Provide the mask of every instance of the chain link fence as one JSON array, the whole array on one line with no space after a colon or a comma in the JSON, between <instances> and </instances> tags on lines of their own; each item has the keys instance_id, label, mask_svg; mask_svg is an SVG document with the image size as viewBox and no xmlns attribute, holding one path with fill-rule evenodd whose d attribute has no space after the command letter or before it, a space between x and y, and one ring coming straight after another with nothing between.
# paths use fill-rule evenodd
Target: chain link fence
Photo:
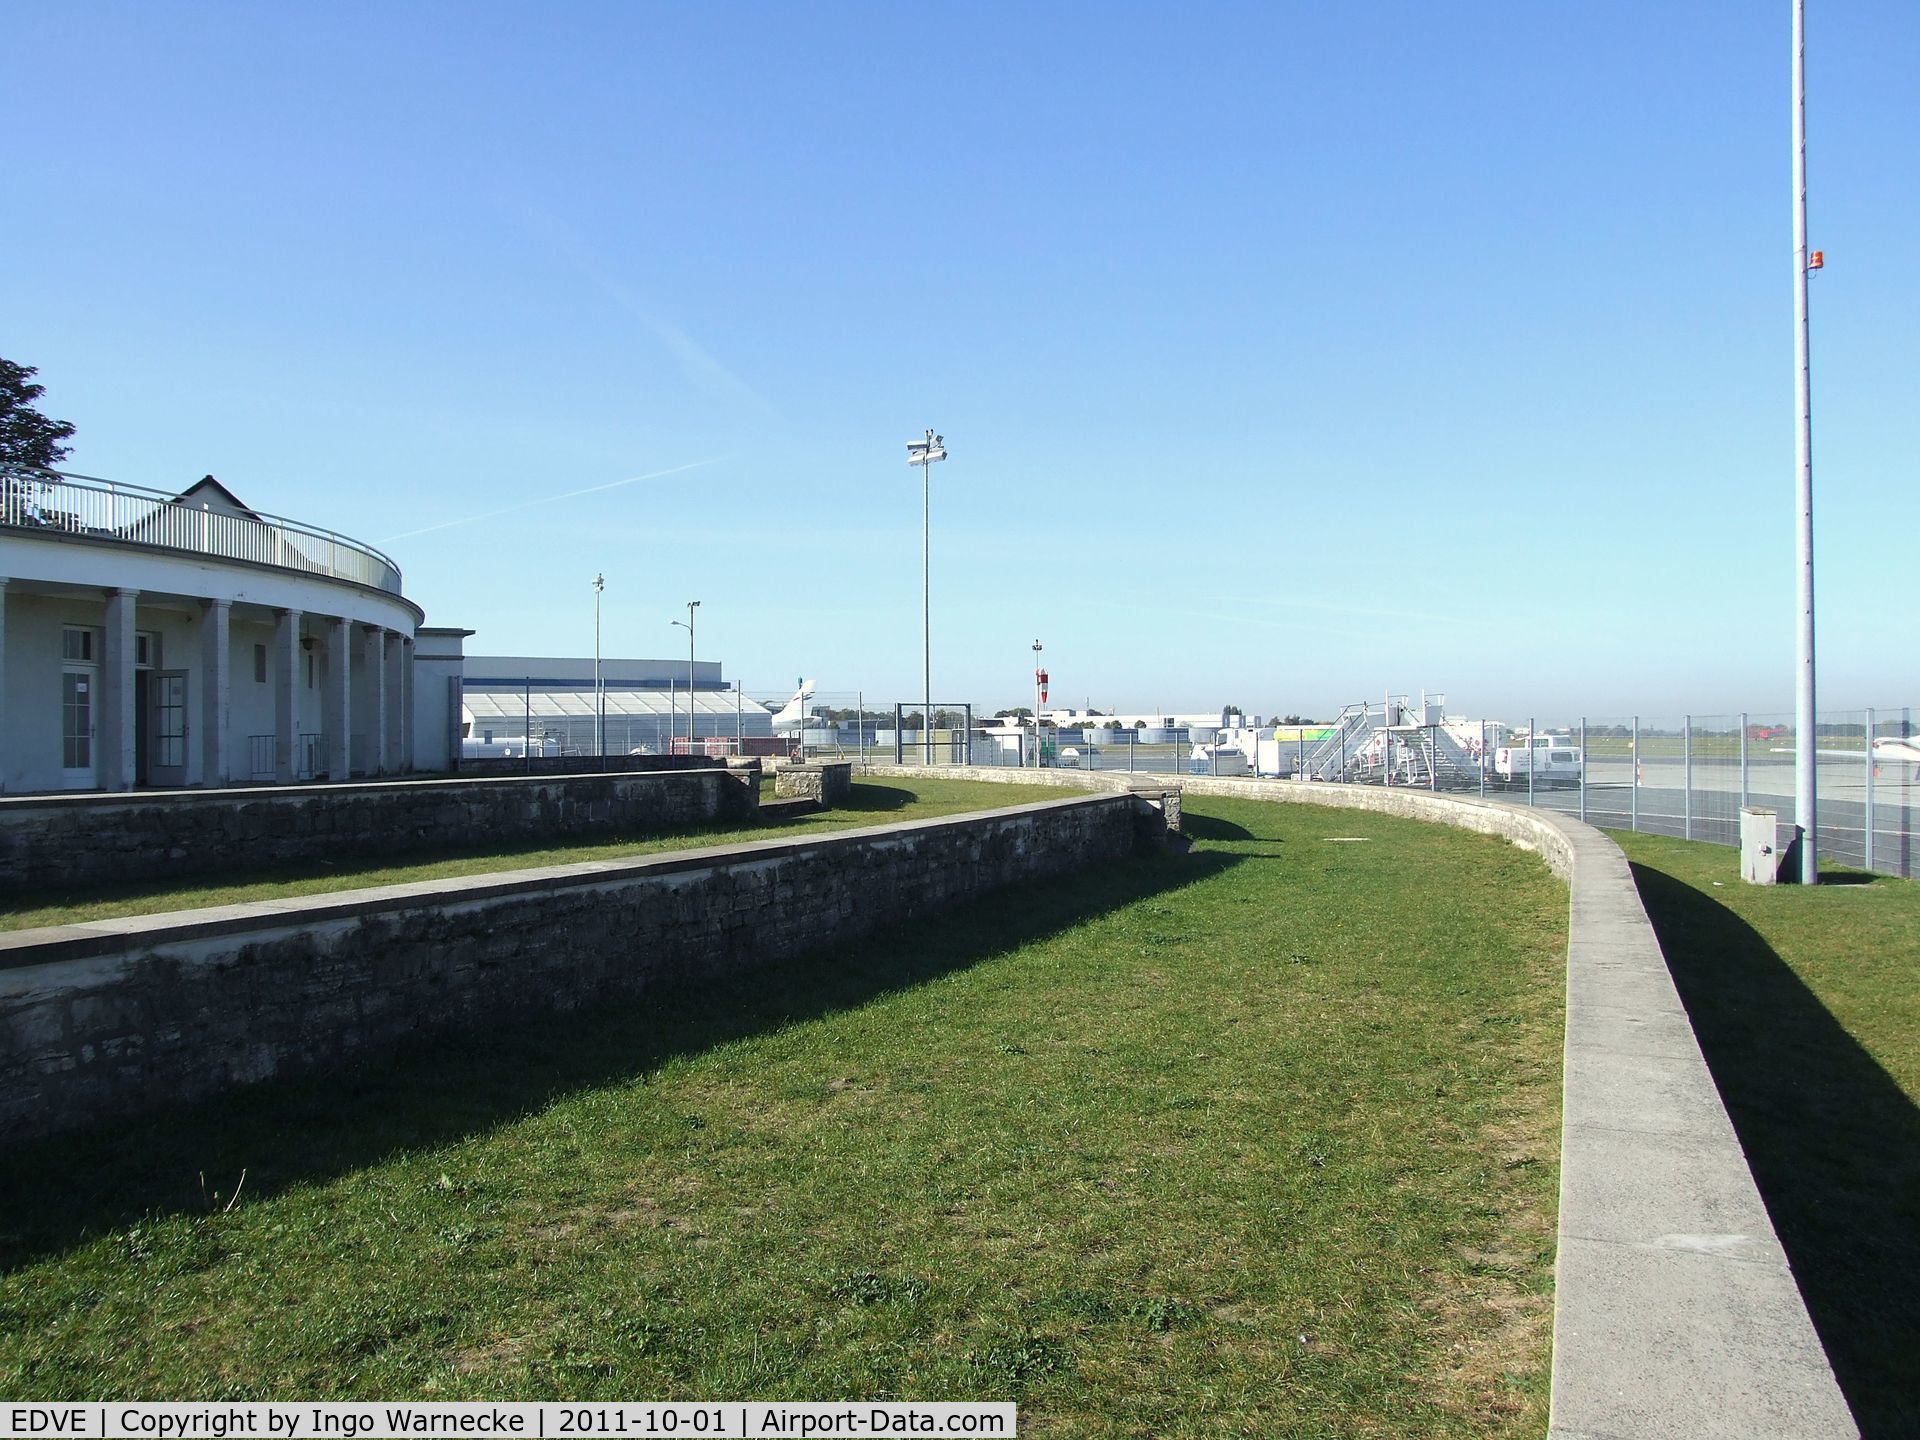
<instances>
[{"instance_id":1,"label":"chain link fence","mask_svg":"<svg viewBox=\"0 0 1920 1440\"><path fill-rule=\"evenodd\" d=\"M1742 807L1772 808L1782 824L1795 825L1794 716L1775 712L1587 716L1544 713L1478 721L1388 705L1354 706L1326 724L1250 728L1119 726L1099 718L1061 727L1042 721L1037 740L1031 717L995 719L986 707L936 702L930 736L921 705L853 691L810 696L803 736L806 756L854 759L869 768L931 760L935 764L1092 769L1166 775L1219 775L1397 785L1481 794L1565 812L1604 828L1639 831L1736 846ZM1821 712L1816 734L1819 847L1824 860L1911 879L1920 871L1915 821L1920 805L1920 747L1910 706Z\"/></svg>"},{"instance_id":2,"label":"chain link fence","mask_svg":"<svg viewBox=\"0 0 1920 1440\"><path fill-rule=\"evenodd\" d=\"M1236 776L1469 791L1569 813L1597 825L1737 846L1742 807L1772 808L1781 824L1795 825L1795 717L1775 712L1657 715L1531 715L1472 721L1397 699L1350 706L1329 723L1251 727L1124 724L1097 716L1060 726L1044 718L1037 733L1030 715L1001 716L970 702L934 702L930 725L922 702L862 691L813 691L789 686L670 692L639 714L632 696L602 716L590 691L547 703L564 714L537 714L538 692L501 695L481 734L535 756L592 757L610 765L629 755L754 755L778 759L851 759L870 772L896 763L1097 770L1138 774ZM1920 748L1910 706L1821 712L1816 738L1819 853L1828 861L1910 878L1920 869L1914 826L1920 802Z\"/></svg>"}]
</instances>

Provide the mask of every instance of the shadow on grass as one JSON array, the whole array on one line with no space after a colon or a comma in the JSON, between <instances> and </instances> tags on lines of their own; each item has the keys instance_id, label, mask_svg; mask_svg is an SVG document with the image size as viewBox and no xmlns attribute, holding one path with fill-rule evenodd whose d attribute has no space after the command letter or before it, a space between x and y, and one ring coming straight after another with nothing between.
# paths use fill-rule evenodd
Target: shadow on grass
<instances>
[{"instance_id":1,"label":"shadow on grass","mask_svg":"<svg viewBox=\"0 0 1920 1440\"><path fill-rule=\"evenodd\" d=\"M1866 1438L1920 1435L1920 1109L1836 1020L1759 933L1708 895L1658 870L1635 862L1633 873L1699 1041L1838 1379Z\"/></svg>"},{"instance_id":2,"label":"shadow on grass","mask_svg":"<svg viewBox=\"0 0 1920 1440\"><path fill-rule=\"evenodd\" d=\"M230 1193L244 1169L246 1199L255 1201L297 1184L321 1181L402 1153L470 1137L531 1114L579 1090L641 1077L669 1060L855 1007L1057 934L1141 899L1203 881L1237 864L1239 856L1203 853L1124 861L1097 871L1004 890L919 921L887 926L855 941L728 978L559 1015L534 1015L485 1029L427 1040L345 1072L263 1084L221 1098L13 1148L0 1166L0 1270L9 1270L145 1216L207 1213L211 1191Z\"/></svg>"},{"instance_id":3,"label":"shadow on grass","mask_svg":"<svg viewBox=\"0 0 1920 1440\"><path fill-rule=\"evenodd\" d=\"M1182 812L1181 823L1183 832L1193 839L1234 841L1258 839L1251 831L1236 823L1210 816L1189 812Z\"/></svg>"},{"instance_id":4,"label":"shadow on grass","mask_svg":"<svg viewBox=\"0 0 1920 1440\"><path fill-rule=\"evenodd\" d=\"M842 801L839 808L867 812L888 812L904 808L914 802L916 797L911 788L897 783L884 785L855 781L847 798Z\"/></svg>"}]
</instances>

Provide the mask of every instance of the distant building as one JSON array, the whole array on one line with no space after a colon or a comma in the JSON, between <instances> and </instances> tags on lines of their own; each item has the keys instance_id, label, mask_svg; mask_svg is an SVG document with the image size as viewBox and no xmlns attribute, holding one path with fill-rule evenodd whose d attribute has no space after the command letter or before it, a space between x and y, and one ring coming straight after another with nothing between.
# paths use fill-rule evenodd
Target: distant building
<instances>
[{"instance_id":1,"label":"distant building","mask_svg":"<svg viewBox=\"0 0 1920 1440\"><path fill-rule=\"evenodd\" d=\"M0 473L0 790L8 793L287 782L445 770L453 760L453 692L465 630L424 627L422 609L403 594L398 566L377 549L333 532L254 511L210 476L178 495L48 471L17 469Z\"/></svg>"},{"instance_id":2,"label":"distant building","mask_svg":"<svg viewBox=\"0 0 1920 1440\"><path fill-rule=\"evenodd\" d=\"M687 660L602 658L598 696L592 657L468 656L463 661L462 697L463 754L470 756L596 754L600 747L599 719L604 714L607 754L669 753L691 733L697 748L709 741L769 740L773 735L772 713L724 680L720 661L695 662L690 693Z\"/></svg>"},{"instance_id":3,"label":"distant building","mask_svg":"<svg viewBox=\"0 0 1920 1440\"><path fill-rule=\"evenodd\" d=\"M1068 708L1042 709L1041 716L1062 729L1074 730L1084 728L1111 729L1116 722L1121 729L1146 730L1163 737L1178 731L1182 736L1191 735L1195 741L1208 740L1220 729L1249 726L1256 728L1264 723L1261 716L1229 709L1205 712L1130 712L1107 715Z\"/></svg>"}]
</instances>

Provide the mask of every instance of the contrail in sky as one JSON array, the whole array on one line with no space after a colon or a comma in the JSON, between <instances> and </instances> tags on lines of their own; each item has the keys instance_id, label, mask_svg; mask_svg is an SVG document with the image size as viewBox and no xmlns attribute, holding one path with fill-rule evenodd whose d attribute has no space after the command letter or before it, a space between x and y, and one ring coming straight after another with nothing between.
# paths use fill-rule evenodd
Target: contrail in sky
<instances>
[{"instance_id":1,"label":"contrail in sky","mask_svg":"<svg viewBox=\"0 0 1920 1440\"><path fill-rule=\"evenodd\" d=\"M378 542L383 545L394 541L437 531L574 498L697 469L719 463L716 457L563 493L546 496L490 511L455 519L387 537Z\"/></svg>"}]
</instances>

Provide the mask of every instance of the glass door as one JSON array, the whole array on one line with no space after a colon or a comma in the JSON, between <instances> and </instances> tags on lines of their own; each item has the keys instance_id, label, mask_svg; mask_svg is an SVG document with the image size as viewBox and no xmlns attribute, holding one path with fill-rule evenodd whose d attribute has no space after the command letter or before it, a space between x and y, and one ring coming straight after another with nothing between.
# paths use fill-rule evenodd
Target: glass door
<instances>
[{"instance_id":1,"label":"glass door","mask_svg":"<svg viewBox=\"0 0 1920 1440\"><path fill-rule=\"evenodd\" d=\"M94 716L94 697L95 671L90 668L64 668L62 675L62 782L68 788L84 789L96 787Z\"/></svg>"},{"instance_id":2,"label":"glass door","mask_svg":"<svg viewBox=\"0 0 1920 1440\"><path fill-rule=\"evenodd\" d=\"M148 783L161 788L178 788L186 784L187 703L186 694L186 671L163 671L150 674L147 735Z\"/></svg>"}]
</instances>

